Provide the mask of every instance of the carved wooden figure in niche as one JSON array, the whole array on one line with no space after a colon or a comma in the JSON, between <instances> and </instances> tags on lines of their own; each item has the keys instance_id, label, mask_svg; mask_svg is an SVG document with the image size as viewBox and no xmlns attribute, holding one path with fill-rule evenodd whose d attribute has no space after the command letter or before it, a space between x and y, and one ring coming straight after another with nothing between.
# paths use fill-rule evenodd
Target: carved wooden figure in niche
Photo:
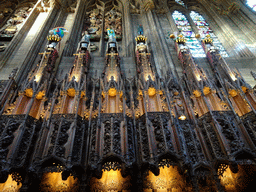
<instances>
[{"instance_id":1,"label":"carved wooden figure in niche","mask_svg":"<svg viewBox=\"0 0 256 192\"><path fill-rule=\"evenodd\" d=\"M116 7L114 6L112 9L105 14L105 25L104 30L105 34L107 33L108 29L113 29L116 35L117 40L122 38L122 14L118 11ZM107 38L106 36L105 38Z\"/></svg>"},{"instance_id":2,"label":"carved wooden figure in niche","mask_svg":"<svg viewBox=\"0 0 256 192\"><path fill-rule=\"evenodd\" d=\"M95 8L101 5L95 4L97 5L93 5L93 9L91 11L87 12L87 18L85 27L87 32L89 33L90 37L90 39L96 41L100 40L101 35L102 31L103 14L103 10L100 8L101 9Z\"/></svg>"},{"instance_id":3,"label":"carved wooden figure in niche","mask_svg":"<svg viewBox=\"0 0 256 192\"><path fill-rule=\"evenodd\" d=\"M11 40L18 31L20 30L24 23L25 19L26 19L33 8L34 4L30 3L32 4L27 4L27 6L21 7L16 10L13 15L0 30L0 40ZM0 16L1 18L1 14Z\"/></svg>"}]
</instances>

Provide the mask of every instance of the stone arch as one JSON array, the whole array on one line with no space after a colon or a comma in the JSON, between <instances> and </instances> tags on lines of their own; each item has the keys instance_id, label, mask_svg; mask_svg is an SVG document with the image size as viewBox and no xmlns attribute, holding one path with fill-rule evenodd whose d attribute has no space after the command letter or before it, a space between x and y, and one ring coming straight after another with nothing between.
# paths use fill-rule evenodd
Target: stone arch
<instances>
[{"instance_id":1,"label":"stone arch","mask_svg":"<svg viewBox=\"0 0 256 192\"><path fill-rule=\"evenodd\" d=\"M186 14L188 13L188 10L183 7L184 6L178 5L179 4L170 7L170 4L168 4L168 7L171 14L173 14L174 11L178 11L185 15Z\"/></svg>"}]
</instances>

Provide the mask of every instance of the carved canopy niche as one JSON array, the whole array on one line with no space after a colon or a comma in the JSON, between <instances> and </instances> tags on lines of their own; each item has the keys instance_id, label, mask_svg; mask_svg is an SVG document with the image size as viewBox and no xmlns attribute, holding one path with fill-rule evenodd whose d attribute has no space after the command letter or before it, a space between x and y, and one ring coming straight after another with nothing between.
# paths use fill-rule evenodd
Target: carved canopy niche
<instances>
[{"instance_id":1,"label":"carved canopy niche","mask_svg":"<svg viewBox=\"0 0 256 192\"><path fill-rule=\"evenodd\" d=\"M103 29L104 38L108 40L107 29L113 29L115 33L117 41L118 39L119 41L122 37L122 8L121 3L115 0L108 0L99 1L101 0L97 0L95 1L91 1L91 2L87 9L85 23L85 30L89 33L91 41L99 41L102 35L102 31Z\"/></svg>"}]
</instances>

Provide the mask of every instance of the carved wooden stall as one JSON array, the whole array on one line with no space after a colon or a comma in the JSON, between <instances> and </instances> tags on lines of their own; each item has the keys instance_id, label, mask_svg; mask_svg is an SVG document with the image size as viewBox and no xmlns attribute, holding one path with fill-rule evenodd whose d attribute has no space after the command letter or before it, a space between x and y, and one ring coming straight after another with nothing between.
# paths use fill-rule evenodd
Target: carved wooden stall
<instances>
[{"instance_id":1,"label":"carved wooden stall","mask_svg":"<svg viewBox=\"0 0 256 192\"><path fill-rule=\"evenodd\" d=\"M91 119L91 133L89 154L88 161L89 169L92 174L92 178L90 183L92 192L100 190L106 191L110 190L121 191L131 191L130 176L128 176L135 161L134 130L134 123L132 117L131 111L126 104L126 99L127 95L124 94L124 79L121 75L121 71L119 62L120 60L118 52L118 45L114 29L108 28L108 40L106 54L106 60L104 72L100 81L100 91L101 95L99 95L98 117ZM95 177L102 178L99 180L95 178ZM104 170L102 174L101 168Z\"/></svg>"}]
</instances>

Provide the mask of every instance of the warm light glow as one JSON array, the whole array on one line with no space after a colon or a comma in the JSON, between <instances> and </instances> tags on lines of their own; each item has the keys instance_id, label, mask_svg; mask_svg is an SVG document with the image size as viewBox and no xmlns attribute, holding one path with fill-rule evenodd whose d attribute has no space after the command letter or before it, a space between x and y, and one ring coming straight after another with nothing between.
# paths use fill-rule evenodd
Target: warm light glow
<instances>
[{"instance_id":1,"label":"warm light glow","mask_svg":"<svg viewBox=\"0 0 256 192\"><path fill-rule=\"evenodd\" d=\"M234 74L230 72L230 75L233 81L236 81L237 79Z\"/></svg>"},{"instance_id":2,"label":"warm light glow","mask_svg":"<svg viewBox=\"0 0 256 192\"><path fill-rule=\"evenodd\" d=\"M117 81L116 74L113 72L114 73L110 74L108 80L111 81L113 77L114 82L115 81Z\"/></svg>"},{"instance_id":3,"label":"warm light glow","mask_svg":"<svg viewBox=\"0 0 256 192\"><path fill-rule=\"evenodd\" d=\"M69 176L67 180L62 180L62 175L61 177L62 172L55 172L51 173L44 173L40 187L41 191L49 191L54 192L61 191L70 192L74 191L78 188L77 181L78 183L78 179L74 179L74 177L73 176Z\"/></svg>"},{"instance_id":4,"label":"warm light glow","mask_svg":"<svg viewBox=\"0 0 256 192\"><path fill-rule=\"evenodd\" d=\"M220 180L221 180L221 184L224 186L227 191L236 191L235 182L236 179L238 175L236 172L236 174L231 171L229 167L228 167L223 174L223 176L219 176Z\"/></svg>"},{"instance_id":5,"label":"warm light glow","mask_svg":"<svg viewBox=\"0 0 256 192\"><path fill-rule=\"evenodd\" d=\"M74 81L78 82L79 80L79 79L78 75L74 75L73 78L74 76ZM69 79L72 80L72 78Z\"/></svg>"},{"instance_id":6,"label":"warm light glow","mask_svg":"<svg viewBox=\"0 0 256 192\"><path fill-rule=\"evenodd\" d=\"M40 78L41 78L41 74L37 74L36 76L35 74L35 77L34 81L39 82Z\"/></svg>"},{"instance_id":7,"label":"warm light glow","mask_svg":"<svg viewBox=\"0 0 256 192\"><path fill-rule=\"evenodd\" d=\"M186 116L185 115L181 115L178 119L182 120L186 120Z\"/></svg>"},{"instance_id":8,"label":"warm light glow","mask_svg":"<svg viewBox=\"0 0 256 192\"><path fill-rule=\"evenodd\" d=\"M19 191L20 187L21 189L22 183L19 183L19 186L17 182L13 180L12 176L11 176L9 173L8 178L5 183L0 184L0 191L3 192Z\"/></svg>"},{"instance_id":9,"label":"warm light glow","mask_svg":"<svg viewBox=\"0 0 256 192\"><path fill-rule=\"evenodd\" d=\"M196 77L198 81L201 81L202 80L199 74L197 74Z\"/></svg>"},{"instance_id":10,"label":"warm light glow","mask_svg":"<svg viewBox=\"0 0 256 192\"><path fill-rule=\"evenodd\" d=\"M184 191L185 187L186 187L183 179L179 173L177 167L177 166L172 167L174 166L166 167L166 165L163 169L163 167L160 167L160 172L159 176L155 176L151 171L149 171L149 175L147 176L146 181L151 183L152 189L162 191L175 191L180 192Z\"/></svg>"},{"instance_id":11,"label":"warm light glow","mask_svg":"<svg viewBox=\"0 0 256 192\"><path fill-rule=\"evenodd\" d=\"M91 183L91 191L93 191L97 189L97 191L121 191L126 190L129 188L130 184L130 176L123 178L121 174L121 170L116 170L115 172L112 168L110 171L103 171L102 178L100 179L92 178Z\"/></svg>"},{"instance_id":12,"label":"warm light glow","mask_svg":"<svg viewBox=\"0 0 256 192\"><path fill-rule=\"evenodd\" d=\"M218 172L221 185L225 187L225 191L227 192L231 192L250 191L255 191L251 189L253 188L248 188L248 184L251 185L254 180L255 176L255 166L253 165L238 165L238 169L237 173L233 173L231 169L228 165L222 164L219 168ZM224 171L222 175L219 174L223 171Z\"/></svg>"}]
</instances>

